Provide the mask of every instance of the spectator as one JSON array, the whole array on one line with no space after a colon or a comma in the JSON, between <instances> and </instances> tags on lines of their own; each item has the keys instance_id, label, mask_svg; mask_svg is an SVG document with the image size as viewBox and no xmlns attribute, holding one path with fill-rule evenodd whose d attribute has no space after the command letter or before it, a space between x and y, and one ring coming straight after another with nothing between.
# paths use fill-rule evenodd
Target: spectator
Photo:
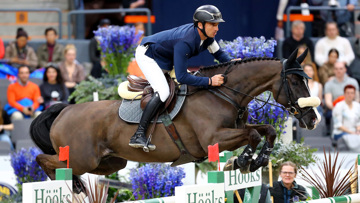
<instances>
[{"instance_id":1,"label":"spectator","mask_svg":"<svg viewBox=\"0 0 360 203\"><path fill-rule=\"evenodd\" d=\"M314 63L311 56L311 52L309 50L305 58L301 64L302 65L308 64L312 66L313 68L314 73L312 79L318 82L319 82L319 78L318 76L316 64ZM305 45L300 45L298 48L297 58L298 57L307 49L307 46Z\"/></svg>"},{"instance_id":2,"label":"spectator","mask_svg":"<svg viewBox=\"0 0 360 203\"><path fill-rule=\"evenodd\" d=\"M359 92L359 87L358 83L355 79L350 77L346 75L346 68L343 62L336 62L334 66L334 71L335 77L327 82L328 83L325 83L324 91L325 103L327 108L331 110L333 109L333 103L338 97L342 96L344 91L343 91L345 86L349 84L353 85L356 89L356 97L355 97L358 102L359 98L359 95L358 90Z\"/></svg>"},{"instance_id":3,"label":"spectator","mask_svg":"<svg viewBox=\"0 0 360 203\"><path fill-rule=\"evenodd\" d=\"M334 22L330 22L326 24L326 36L322 38L316 43L315 48L315 62L320 66L322 66L328 59L328 55L330 50L334 48L336 48L337 49L339 53L339 57L338 61L346 63L347 66L350 66L355 57L355 56L350 43L349 40L343 37L338 36L339 32L338 31L337 24Z\"/></svg>"},{"instance_id":4,"label":"spectator","mask_svg":"<svg viewBox=\"0 0 360 203\"><path fill-rule=\"evenodd\" d=\"M320 81L324 86L326 82L327 82L334 77L334 65L339 57L339 52L336 50L338 49L333 48L332 50L331 48L328 54L328 59L319 69L319 75Z\"/></svg>"},{"instance_id":5,"label":"spectator","mask_svg":"<svg viewBox=\"0 0 360 203\"><path fill-rule=\"evenodd\" d=\"M344 89L344 100L337 103L333 111L333 122L334 120L333 133L334 139L337 140L343 138L345 142L349 149L355 151L360 152L360 104L354 100L356 92L356 88L352 85L346 85Z\"/></svg>"},{"instance_id":6,"label":"spectator","mask_svg":"<svg viewBox=\"0 0 360 203\"><path fill-rule=\"evenodd\" d=\"M323 88L321 84L317 81L314 80L314 74L315 73L314 68L316 71L316 66L315 68L310 64L305 64L303 67L304 71L309 77L313 78L313 79L308 79L308 84L310 91L311 98L312 97L317 97L321 100L320 101L322 100L322 96ZM322 107L319 105L317 108L319 113L323 114L322 113Z\"/></svg>"},{"instance_id":7,"label":"spectator","mask_svg":"<svg viewBox=\"0 0 360 203\"><path fill-rule=\"evenodd\" d=\"M0 37L0 59L3 59L5 55L5 50L3 41Z\"/></svg>"},{"instance_id":8,"label":"spectator","mask_svg":"<svg viewBox=\"0 0 360 203\"><path fill-rule=\"evenodd\" d=\"M280 181L275 181L272 188L269 188L271 195L274 199L274 203L295 202L303 201L307 199L309 196L306 190L303 186L299 185L295 182L295 178L297 174L297 167L293 162L289 161L282 163L280 167L280 176L282 180Z\"/></svg>"},{"instance_id":9,"label":"spectator","mask_svg":"<svg viewBox=\"0 0 360 203\"><path fill-rule=\"evenodd\" d=\"M12 42L6 47L5 54L5 59L6 59L10 60L10 64L15 67L18 68L24 65L29 67L31 71L35 70L38 64L38 59L35 52L33 48L27 45L28 38L28 34L21 28L18 28L16 37L16 41Z\"/></svg>"},{"instance_id":10,"label":"spectator","mask_svg":"<svg viewBox=\"0 0 360 203\"><path fill-rule=\"evenodd\" d=\"M284 58L288 58L293 51L297 48L302 45L306 45L306 47L308 47L311 54L311 58L314 58L314 47L313 43L309 38L304 36L305 28L305 24L301 21L293 21L291 31L292 35L288 38L286 38L283 44L282 51L283 56Z\"/></svg>"},{"instance_id":11,"label":"spectator","mask_svg":"<svg viewBox=\"0 0 360 203\"><path fill-rule=\"evenodd\" d=\"M98 41L97 41L95 37L93 37L90 42L89 47L90 59L92 63L93 66L90 75L96 78L100 78L102 74L107 72L103 70L104 63L105 62L101 61L101 53L98 47L99 47ZM111 23L109 19L102 19L99 24L98 28L101 28L108 27Z\"/></svg>"},{"instance_id":12,"label":"spectator","mask_svg":"<svg viewBox=\"0 0 360 203\"><path fill-rule=\"evenodd\" d=\"M354 34L354 27L353 12L358 0L323 0L323 6L328 6L345 8L347 9L338 10L334 11L322 10L321 13L321 17L327 22L336 22L338 27L340 28L340 35L346 37L352 37Z\"/></svg>"},{"instance_id":13,"label":"spectator","mask_svg":"<svg viewBox=\"0 0 360 203\"><path fill-rule=\"evenodd\" d=\"M57 63L61 63L59 62L63 61L64 55L64 46L58 43L56 43L57 36L57 32L54 28L50 27L45 30L45 33L46 43L42 45L37 49L38 63L40 68L44 67L50 62Z\"/></svg>"},{"instance_id":14,"label":"spectator","mask_svg":"<svg viewBox=\"0 0 360 203\"><path fill-rule=\"evenodd\" d=\"M2 141L6 142L10 144L11 150L14 150L14 147L11 140L9 134L5 131L9 131L13 130L14 126L12 123L10 118L6 112L3 108L1 104L0 105L0 112L1 110L0 119L0 141Z\"/></svg>"},{"instance_id":15,"label":"spectator","mask_svg":"<svg viewBox=\"0 0 360 203\"><path fill-rule=\"evenodd\" d=\"M69 94L68 90L65 86L59 67L55 64L48 64L45 69L43 80L43 82L40 86L41 95L43 100L44 101L40 103L43 103L45 108L46 109L53 104L62 102L63 103L68 103L68 98Z\"/></svg>"},{"instance_id":16,"label":"spectator","mask_svg":"<svg viewBox=\"0 0 360 203\"><path fill-rule=\"evenodd\" d=\"M84 68L76 59L76 48L73 44L69 44L65 46L64 55L64 61L60 63L59 67L66 86L69 90L69 94L71 94L75 89L76 84L79 83L85 79L85 73Z\"/></svg>"},{"instance_id":17,"label":"spectator","mask_svg":"<svg viewBox=\"0 0 360 203\"><path fill-rule=\"evenodd\" d=\"M41 112L41 107L39 107L39 101L38 101L41 97L39 86L29 80L30 70L29 66L19 66L18 73L18 78L17 82L13 83L14 84L9 85L7 93L8 102L8 106L6 109L7 113L10 115L12 120L20 120L25 118L23 117L34 117L38 116Z\"/></svg>"}]
</instances>

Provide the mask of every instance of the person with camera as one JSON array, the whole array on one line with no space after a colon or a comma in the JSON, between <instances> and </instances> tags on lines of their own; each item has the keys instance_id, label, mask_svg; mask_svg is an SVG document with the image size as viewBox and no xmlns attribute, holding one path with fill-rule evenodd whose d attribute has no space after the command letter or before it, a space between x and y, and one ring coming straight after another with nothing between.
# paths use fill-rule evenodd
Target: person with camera
<instances>
[{"instance_id":1,"label":"person with camera","mask_svg":"<svg viewBox=\"0 0 360 203\"><path fill-rule=\"evenodd\" d=\"M18 70L18 78L16 82L8 86L7 94L8 104L3 108L7 111L8 115L11 115L11 120L20 120L26 118L34 117L38 116L41 112L41 108L39 104L39 99L41 98L40 89L38 85L30 81L29 82L30 70L29 66L21 65Z\"/></svg>"}]
</instances>

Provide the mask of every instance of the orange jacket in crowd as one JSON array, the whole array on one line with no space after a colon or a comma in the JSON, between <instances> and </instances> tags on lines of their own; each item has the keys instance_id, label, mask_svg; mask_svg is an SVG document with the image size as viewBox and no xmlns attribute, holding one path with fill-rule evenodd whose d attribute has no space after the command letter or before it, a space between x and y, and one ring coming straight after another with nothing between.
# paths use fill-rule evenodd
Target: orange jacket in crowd
<instances>
[{"instance_id":1,"label":"orange jacket in crowd","mask_svg":"<svg viewBox=\"0 0 360 203\"><path fill-rule=\"evenodd\" d=\"M25 98L31 99L33 102L32 109L34 110L38 108L39 106L38 98L41 96L40 89L36 84L30 81L28 81L26 86L22 86L19 82L12 83L14 84L9 85L7 92L7 97L9 105L13 107L22 112L24 108L24 106L20 105L20 104L16 102L19 101Z\"/></svg>"},{"instance_id":2,"label":"orange jacket in crowd","mask_svg":"<svg viewBox=\"0 0 360 203\"><path fill-rule=\"evenodd\" d=\"M5 51L4 44L1 38L0 39L0 59L3 59L5 54Z\"/></svg>"}]
</instances>

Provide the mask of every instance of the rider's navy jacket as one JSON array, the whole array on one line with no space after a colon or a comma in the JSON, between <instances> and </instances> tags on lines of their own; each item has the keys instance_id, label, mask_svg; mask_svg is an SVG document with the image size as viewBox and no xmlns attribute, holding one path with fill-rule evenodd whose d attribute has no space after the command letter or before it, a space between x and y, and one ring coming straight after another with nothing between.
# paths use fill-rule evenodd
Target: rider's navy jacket
<instances>
[{"instance_id":1,"label":"rider's navy jacket","mask_svg":"<svg viewBox=\"0 0 360 203\"><path fill-rule=\"evenodd\" d=\"M174 66L177 81L181 83L196 86L202 86L207 87L209 82L209 77L197 77L187 73L188 59L199 54L201 52L205 50L214 42L214 38L207 38L200 47L201 40L196 27L192 24L186 24L169 30L163 31L153 35L145 37L142 40L141 45L148 46L148 48L145 54L156 61L160 68L171 71ZM220 49L212 55L221 62L226 62L232 59L223 51Z\"/></svg>"}]
</instances>

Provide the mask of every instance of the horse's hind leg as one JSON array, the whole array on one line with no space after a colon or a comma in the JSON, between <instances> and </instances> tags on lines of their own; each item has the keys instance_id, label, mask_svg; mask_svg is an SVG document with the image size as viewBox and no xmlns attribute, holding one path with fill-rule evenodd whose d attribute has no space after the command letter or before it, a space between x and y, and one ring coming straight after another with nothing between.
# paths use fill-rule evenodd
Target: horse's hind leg
<instances>
[{"instance_id":1,"label":"horse's hind leg","mask_svg":"<svg viewBox=\"0 0 360 203\"><path fill-rule=\"evenodd\" d=\"M273 149L276 136L276 131L273 126L269 125L246 125L246 128L256 129L256 130L261 136L265 136L266 140L257 158L251 162L250 166L250 170L251 172L256 171L259 167L263 166L263 167L267 166L270 158L270 155Z\"/></svg>"},{"instance_id":2,"label":"horse's hind leg","mask_svg":"<svg viewBox=\"0 0 360 203\"><path fill-rule=\"evenodd\" d=\"M63 162L59 161L59 159L58 155L51 155L43 154L39 154L36 158L37 163L38 163L51 180L55 180L55 169L58 168L66 168L66 164Z\"/></svg>"}]
</instances>

